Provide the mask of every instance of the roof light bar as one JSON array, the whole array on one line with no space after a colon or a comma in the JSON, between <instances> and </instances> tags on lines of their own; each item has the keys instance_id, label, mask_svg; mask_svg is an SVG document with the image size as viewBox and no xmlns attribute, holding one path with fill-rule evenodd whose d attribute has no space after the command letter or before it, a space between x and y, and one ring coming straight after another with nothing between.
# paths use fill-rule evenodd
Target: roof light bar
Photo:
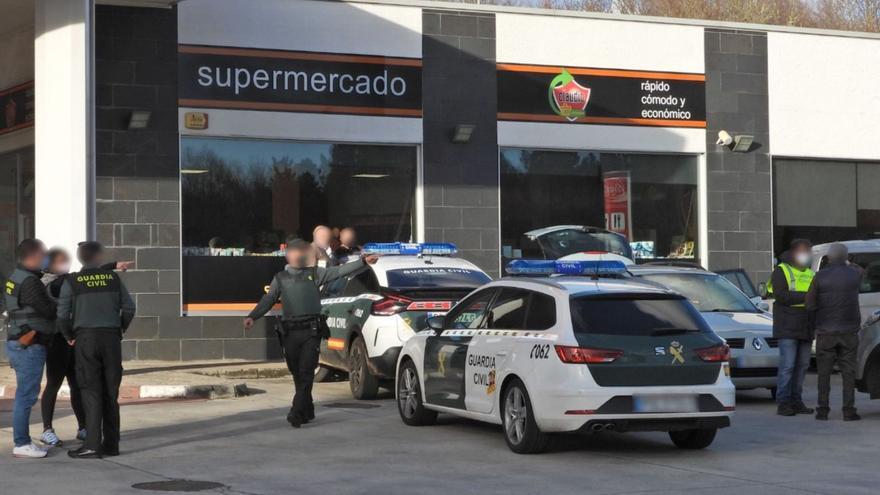
<instances>
[{"instance_id":1,"label":"roof light bar","mask_svg":"<svg viewBox=\"0 0 880 495\"><path fill-rule=\"evenodd\" d=\"M457 247L451 243L410 243L394 242L392 243L368 243L363 246L363 251L369 254L392 255L451 255L457 253Z\"/></svg>"},{"instance_id":2,"label":"roof light bar","mask_svg":"<svg viewBox=\"0 0 880 495\"><path fill-rule=\"evenodd\" d=\"M559 260L554 261L542 260L525 260L519 259L510 261L507 265L507 273L515 275L551 275L555 274L576 275L619 275L627 272L626 266L623 262L616 260L565 261Z\"/></svg>"}]
</instances>

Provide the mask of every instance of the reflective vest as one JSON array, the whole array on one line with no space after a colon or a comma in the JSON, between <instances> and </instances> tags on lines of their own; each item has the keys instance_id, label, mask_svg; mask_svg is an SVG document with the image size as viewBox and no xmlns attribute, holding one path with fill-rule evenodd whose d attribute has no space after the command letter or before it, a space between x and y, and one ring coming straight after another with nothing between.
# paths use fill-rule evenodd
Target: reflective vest
<instances>
[{"instance_id":1,"label":"reflective vest","mask_svg":"<svg viewBox=\"0 0 880 495\"><path fill-rule=\"evenodd\" d=\"M781 263L777 266L782 270L787 282L789 291L798 292L808 292L814 276L814 272L808 268L801 270L786 263ZM767 293L773 295L772 279L767 283ZM805 304L798 304L791 307L805 307Z\"/></svg>"},{"instance_id":2,"label":"reflective vest","mask_svg":"<svg viewBox=\"0 0 880 495\"><path fill-rule=\"evenodd\" d=\"M19 296L22 283L29 278L34 278L36 282L42 284L37 276L30 272L20 268L16 268L4 284L3 296L8 316L7 322L8 334L13 340L30 329L36 330L47 335L54 333L55 323L38 314L32 307L19 305Z\"/></svg>"},{"instance_id":3,"label":"reflective vest","mask_svg":"<svg viewBox=\"0 0 880 495\"><path fill-rule=\"evenodd\" d=\"M279 286L283 317L285 320L304 316L312 316L320 314L321 310L320 294L317 282L317 271L315 267L310 267L291 272L286 269L276 275Z\"/></svg>"}]
</instances>

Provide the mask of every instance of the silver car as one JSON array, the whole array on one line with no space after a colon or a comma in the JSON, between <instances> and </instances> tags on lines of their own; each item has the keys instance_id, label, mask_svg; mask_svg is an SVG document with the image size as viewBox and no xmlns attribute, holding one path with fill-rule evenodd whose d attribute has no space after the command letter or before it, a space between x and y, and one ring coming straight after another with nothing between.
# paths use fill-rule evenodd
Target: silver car
<instances>
[{"instance_id":1,"label":"silver car","mask_svg":"<svg viewBox=\"0 0 880 495\"><path fill-rule=\"evenodd\" d=\"M857 379L856 384L859 391L870 394L870 399L880 399L880 310L869 316L861 330L856 375Z\"/></svg>"},{"instance_id":2,"label":"silver car","mask_svg":"<svg viewBox=\"0 0 880 495\"><path fill-rule=\"evenodd\" d=\"M758 306L724 277L696 266L683 266L679 263L671 264L649 264L628 267L631 274L667 287L683 295L699 310L714 332L726 340L731 350L730 366L732 380L737 389L750 389L765 388L770 390L771 396L775 398L777 369L779 358L778 341L772 337L772 316Z\"/></svg>"}]
</instances>

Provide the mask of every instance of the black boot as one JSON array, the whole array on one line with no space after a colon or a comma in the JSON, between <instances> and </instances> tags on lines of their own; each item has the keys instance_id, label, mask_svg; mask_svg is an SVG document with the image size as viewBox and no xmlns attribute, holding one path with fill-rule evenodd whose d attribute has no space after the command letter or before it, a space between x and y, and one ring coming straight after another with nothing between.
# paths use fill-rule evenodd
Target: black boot
<instances>
[{"instance_id":1,"label":"black boot","mask_svg":"<svg viewBox=\"0 0 880 495\"><path fill-rule=\"evenodd\" d=\"M793 408L796 414L814 414L814 409L808 407L801 401L794 404Z\"/></svg>"},{"instance_id":2,"label":"black boot","mask_svg":"<svg viewBox=\"0 0 880 495\"><path fill-rule=\"evenodd\" d=\"M777 414L783 416L794 416L797 414L794 407L789 402L784 404L779 404L777 410Z\"/></svg>"},{"instance_id":3,"label":"black boot","mask_svg":"<svg viewBox=\"0 0 880 495\"><path fill-rule=\"evenodd\" d=\"M823 421L827 421L828 419L828 414L829 412L827 408L825 408L819 407L821 408L818 408L815 415L815 419L818 420Z\"/></svg>"},{"instance_id":4,"label":"black boot","mask_svg":"<svg viewBox=\"0 0 880 495\"><path fill-rule=\"evenodd\" d=\"M843 416L843 420L846 421L857 421L861 419L861 416L857 413L855 409L850 409L852 410L844 410Z\"/></svg>"},{"instance_id":5,"label":"black boot","mask_svg":"<svg viewBox=\"0 0 880 495\"><path fill-rule=\"evenodd\" d=\"M287 415L287 420L293 428L300 428L304 422L302 417L296 412L292 411Z\"/></svg>"}]
</instances>

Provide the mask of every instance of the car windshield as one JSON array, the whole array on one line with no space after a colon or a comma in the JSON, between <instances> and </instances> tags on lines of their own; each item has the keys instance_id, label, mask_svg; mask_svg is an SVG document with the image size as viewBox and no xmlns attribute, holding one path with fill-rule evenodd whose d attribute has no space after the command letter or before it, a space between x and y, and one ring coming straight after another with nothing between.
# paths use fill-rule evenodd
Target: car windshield
<instances>
[{"instance_id":1,"label":"car windshield","mask_svg":"<svg viewBox=\"0 0 880 495\"><path fill-rule=\"evenodd\" d=\"M592 231L572 228L549 233L540 237L539 241L547 259L556 259L573 254L588 251L602 251L620 255L632 259L632 252L629 245L622 236L608 232Z\"/></svg>"},{"instance_id":2,"label":"car windshield","mask_svg":"<svg viewBox=\"0 0 880 495\"><path fill-rule=\"evenodd\" d=\"M572 322L575 333L620 335L625 336L648 336L671 335L690 332L709 332L707 325L696 310L683 298L665 296L653 297L642 294L634 295L618 295L602 297L589 296L571 298L570 303Z\"/></svg>"},{"instance_id":3,"label":"car windshield","mask_svg":"<svg viewBox=\"0 0 880 495\"><path fill-rule=\"evenodd\" d=\"M417 268L397 269L387 271L388 287L393 289L414 288L475 288L491 281L490 277L481 271L473 269L450 267L421 267Z\"/></svg>"},{"instance_id":4,"label":"car windshield","mask_svg":"<svg viewBox=\"0 0 880 495\"><path fill-rule=\"evenodd\" d=\"M755 313L760 312L755 306L744 294L725 278L713 273L663 273L641 275L642 278L658 283L678 292L685 297L701 312L742 312Z\"/></svg>"}]
</instances>

